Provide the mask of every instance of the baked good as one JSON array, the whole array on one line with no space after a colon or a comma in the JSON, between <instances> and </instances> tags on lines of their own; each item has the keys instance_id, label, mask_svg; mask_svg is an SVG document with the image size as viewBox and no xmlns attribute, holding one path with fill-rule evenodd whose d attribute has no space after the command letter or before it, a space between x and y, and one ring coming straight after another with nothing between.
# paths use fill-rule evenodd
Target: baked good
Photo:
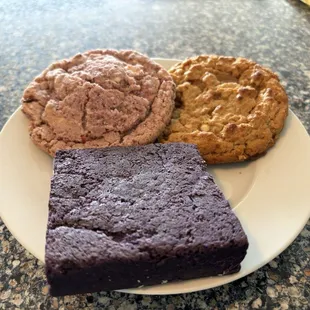
<instances>
[{"instance_id":1,"label":"baked good","mask_svg":"<svg viewBox=\"0 0 310 310\"><path fill-rule=\"evenodd\" d=\"M153 142L161 133L170 120L174 106L175 86L169 74L164 68L147 57L133 51L99 50L93 50L75 56L71 59L59 61L51 65L45 70L25 89L22 99L22 111L30 118L30 135L33 142L43 150L53 156L60 149L104 147L114 145L139 145Z\"/></svg>"},{"instance_id":2,"label":"baked good","mask_svg":"<svg viewBox=\"0 0 310 310\"><path fill-rule=\"evenodd\" d=\"M256 157L264 152L273 145L278 138L288 114L288 98L276 74L248 59L212 55L210 56L200 56L188 59L173 66L169 71L177 86L177 94L178 106L173 115L171 123L159 141L164 142L181 142L196 143L204 159L210 164L236 162L242 161Z\"/></svg>"},{"instance_id":3,"label":"baked good","mask_svg":"<svg viewBox=\"0 0 310 310\"><path fill-rule=\"evenodd\" d=\"M62 150L57 152L54 164L54 174L51 185L45 259L47 280L50 286L50 293L54 296L128 288L164 283L170 281L233 273L239 271L241 262L245 256L248 245L248 241L240 223L211 176L206 170L205 163L194 145L183 143L153 144L143 146L121 147L111 147L99 149Z\"/></svg>"}]
</instances>

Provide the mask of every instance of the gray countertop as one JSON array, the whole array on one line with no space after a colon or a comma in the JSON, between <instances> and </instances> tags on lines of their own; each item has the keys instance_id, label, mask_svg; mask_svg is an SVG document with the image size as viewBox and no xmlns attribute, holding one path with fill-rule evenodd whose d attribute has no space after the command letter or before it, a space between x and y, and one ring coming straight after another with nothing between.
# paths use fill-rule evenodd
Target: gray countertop
<instances>
[{"instance_id":1,"label":"gray countertop","mask_svg":"<svg viewBox=\"0 0 310 310\"><path fill-rule=\"evenodd\" d=\"M94 0L82 1L41 0L37 1L8 0L0 2L0 129L18 106L23 89L37 74L54 60L65 58L85 50L99 48L134 49L153 57L182 58L198 54L208 53L248 57L270 68L278 73L287 91L291 108L310 133L310 8L297 0L256 0L180 1L166 0L98 1ZM270 263L254 273L233 283L217 288L194 293L171 296L142 296L113 292L108 292L60 298L51 298L48 293L43 266L17 242L0 220L0 309L137 309L280 309L309 309L310 291L310 271L309 256L310 222L288 249Z\"/></svg>"}]
</instances>

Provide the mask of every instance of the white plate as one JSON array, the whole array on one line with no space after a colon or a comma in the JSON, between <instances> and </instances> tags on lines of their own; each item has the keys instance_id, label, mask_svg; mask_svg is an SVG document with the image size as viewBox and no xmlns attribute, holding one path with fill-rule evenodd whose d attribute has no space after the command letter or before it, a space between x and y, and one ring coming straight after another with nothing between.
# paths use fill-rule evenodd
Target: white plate
<instances>
[{"instance_id":1,"label":"white plate","mask_svg":"<svg viewBox=\"0 0 310 310\"><path fill-rule=\"evenodd\" d=\"M305 129L295 115L290 112L281 136L275 146L264 156L254 161L248 163L214 166L210 168L220 186L231 203L247 234L250 246L240 272L229 276L205 278L137 289L124 290L122 291L139 294L173 294L191 292L215 287L238 279L256 270L271 260L283 251L298 235L306 223L310 215L309 191L310 187L310 139ZM31 141L28 134L28 121L19 108L4 127L0 135L0 215L5 224L18 241L30 252L40 260L44 262L44 251L47 220L50 179L52 175L52 158L37 148ZM157 59L156 61L168 68L176 61L170 60Z\"/></svg>"}]
</instances>

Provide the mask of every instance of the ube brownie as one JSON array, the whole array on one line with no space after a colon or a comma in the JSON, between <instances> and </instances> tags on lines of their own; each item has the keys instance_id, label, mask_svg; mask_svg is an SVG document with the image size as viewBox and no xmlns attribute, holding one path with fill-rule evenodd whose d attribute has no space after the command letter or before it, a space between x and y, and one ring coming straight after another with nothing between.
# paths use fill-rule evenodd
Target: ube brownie
<instances>
[{"instance_id":1,"label":"ube brownie","mask_svg":"<svg viewBox=\"0 0 310 310\"><path fill-rule=\"evenodd\" d=\"M51 295L56 296L137 287L165 282L234 273L239 271L241 262L247 253L248 241L241 225L224 196L206 169L206 164L193 144L173 143L169 144L152 144L144 146L118 147L111 147L99 149L58 150L54 163L54 175L52 179L49 206L49 214L45 256L47 277Z\"/></svg>"}]
</instances>

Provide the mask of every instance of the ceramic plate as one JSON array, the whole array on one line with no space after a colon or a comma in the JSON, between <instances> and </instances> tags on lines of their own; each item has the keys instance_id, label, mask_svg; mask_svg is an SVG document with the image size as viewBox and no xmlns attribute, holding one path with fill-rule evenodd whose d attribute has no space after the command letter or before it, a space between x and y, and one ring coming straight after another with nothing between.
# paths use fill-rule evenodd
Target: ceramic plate
<instances>
[{"instance_id":1,"label":"ceramic plate","mask_svg":"<svg viewBox=\"0 0 310 310\"><path fill-rule=\"evenodd\" d=\"M240 272L232 275L199 279L136 289L122 290L126 292L141 294L173 294L191 292L215 287L238 279L256 270L267 263L283 251L298 235L306 223L310 215L309 191L310 187L310 140L306 131L296 116L290 112L283 131L280 138L274 147L264 156L254 161L248 163L213 166L208 167L229 200L243 226L248 237L250 246ZM28 121L19 108L4 127L0 135L0 215L5 224L18 241L39 260L44 261L45 234L47 222L50 179L52 175L52 158L37 148L30 139L28 133ZM156 59L168 69L176 60Z\"/></svg>"}]
</instances>

